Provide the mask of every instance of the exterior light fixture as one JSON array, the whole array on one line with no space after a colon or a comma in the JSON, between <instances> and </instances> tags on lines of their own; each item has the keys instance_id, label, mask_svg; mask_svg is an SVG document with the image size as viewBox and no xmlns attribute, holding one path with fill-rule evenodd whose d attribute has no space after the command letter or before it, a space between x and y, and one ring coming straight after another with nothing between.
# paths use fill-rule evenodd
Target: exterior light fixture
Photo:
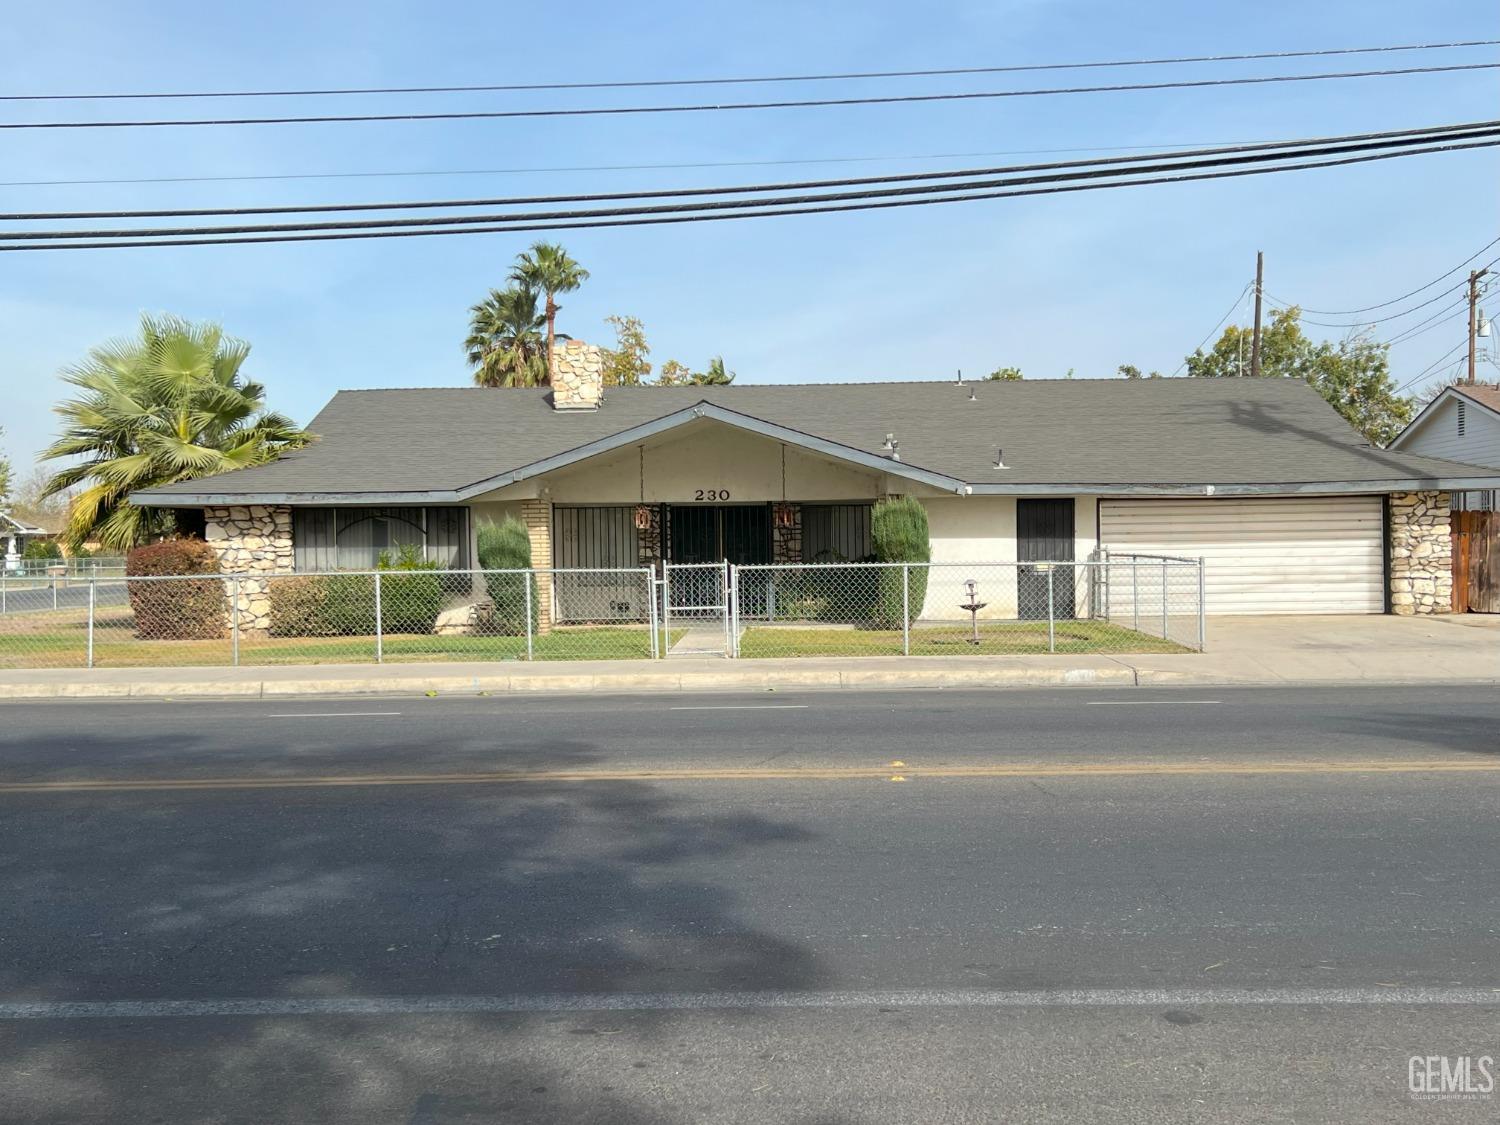
<instances>
[{"instance_id":1,"label":"exterior light fixture","mask_svg":"<svg viewBox=\"0 0 1500 1125\"><path fill-rule=\"evenodd\" d=\"M650 506L643 504L637 506L634 511L634 524L637 530L648 530L652 522L652 511Z\"/></svg>"}]
</instances>

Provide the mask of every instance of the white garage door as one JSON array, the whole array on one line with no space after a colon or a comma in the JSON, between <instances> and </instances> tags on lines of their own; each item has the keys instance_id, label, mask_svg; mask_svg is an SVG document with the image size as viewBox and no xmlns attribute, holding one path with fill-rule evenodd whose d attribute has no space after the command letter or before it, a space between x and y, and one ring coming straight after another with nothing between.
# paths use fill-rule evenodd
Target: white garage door
<instances>
[{"instance_id":1,"label":"white garage door","mask_svg":"<svg viewBox=\"0 0 1500 1125\"><path fill-rule=\"evenodd\" d=\"M1379 613L1384 610L1382 504L1379 497L1192 500L1100 500L1100 543L1111 551L1177 555L1205 558L1205 610L1212 614L1331 613Z\"/></svg>"}]
</instances>

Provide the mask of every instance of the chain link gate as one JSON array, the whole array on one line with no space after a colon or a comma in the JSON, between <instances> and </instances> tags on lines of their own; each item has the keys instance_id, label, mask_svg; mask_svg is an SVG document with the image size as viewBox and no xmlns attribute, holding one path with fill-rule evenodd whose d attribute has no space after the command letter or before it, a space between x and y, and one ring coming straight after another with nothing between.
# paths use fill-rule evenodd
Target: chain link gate
<instances>
[{"instance_id":1,"label":"chain link gate","mask_svg":"<svg viewBox=\"0 0 1500 1125\"><path fill-rule=\"evenodd\" d=\"M663 563L661 617L663 632L662 655L718 655L727 657L733 654L730 568L728 562L708 563ZM673 642L673 629L681 631L682 635Z\"/></svg>"}]
</instances>

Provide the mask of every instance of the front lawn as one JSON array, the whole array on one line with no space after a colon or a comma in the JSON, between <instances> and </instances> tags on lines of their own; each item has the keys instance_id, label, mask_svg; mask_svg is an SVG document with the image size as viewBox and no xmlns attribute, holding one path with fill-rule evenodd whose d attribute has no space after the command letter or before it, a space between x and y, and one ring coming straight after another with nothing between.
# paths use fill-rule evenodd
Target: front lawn
<instances>
[{"instance_id":1,"label":"front lawn","mask_svg":"<svg viewBox=\"0 0 1500 1125\"><path fill-rule=\"evenodd\" d=\"M901 629L839 629L784 627L750 627L740 638L740 655L747 658L770 657L902 655L903 641ZM911 656L955 655L1047 654L1049 650L1047 621L988 622L980 624L980 644L973 645L971 629L964 625L914 625L911 630ZM1192 651L1177 643L1101 621L1067 620L1055 624L1055 652L1071 654L1134 653L1179 653Z\"/></svg>"},{"instance_id":2,"label":"front lawn","mask_svg":"<svg viewBox=\"0 0 1500 1125\"><path fill-rule=\"evenodd\" d=\"M154 667L221 666L233 662L230 638L208 640L142 640L118 626L95 628L95 667L149 666ZM386 662L489 661L525 660L525 636L476 636L392 635L384 638L383 652ZM643 627L599 627L595 628L561 628L534 638L533 653L536 660L649 659L651 634ZM343 663L373 663L376 655L373 636L314 638L240 638L240 664L249 665ZM84 667L87 661L87 637L84 625L58 627L54 622L50 629L29 629L0 634L0 668ZM674 630L670 639L673 644L685 631Z\"/></svg>"}]
</instances>

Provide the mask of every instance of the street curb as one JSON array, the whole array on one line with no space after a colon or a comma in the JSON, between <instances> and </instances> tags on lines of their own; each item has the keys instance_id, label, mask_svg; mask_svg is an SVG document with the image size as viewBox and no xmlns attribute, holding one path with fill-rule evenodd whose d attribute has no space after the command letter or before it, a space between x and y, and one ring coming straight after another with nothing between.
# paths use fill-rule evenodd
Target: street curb
<instances>
[{"instance_id":1,"label":"street curb","mask_svg":"<svg viewBox=\"0 0 1500 1125\"><path fill-rule=\"evenodd\" d=\"M512 675L506 673L416 674L400 676L242 679L159 676L149 679L72 680L59 682L0 682L0 701L163 699L282 698L371 695L435 695L439 696L656 693L673 694L826 690L1048 688L1072 686L1181 688L1186 687L1274 687L1489 686L1500 684L1500 676L1411 676L1400 678L1331 677L1323 679L1296 679L1264 675L1135 668L1121 661L1106 667L972 667L900 669L891 667L831 668L814 666L770 669L749 667L685 671L676 670Z\"/></svg>"},{"instance_id":2,"label":"street curb","mask_svg":"<svg viewBox=\"0 0 1500 1125\"><path fill-rule=\"evenodd\" d=\"M400 694L475 695L482 693L521 695L655 692L672 693L764 691L804 689L1046 687L1077 685L1135 686L1135 671L1123 665L1117 668L861 669L745 669L683 674L674 671L551 675L417 675L399 678L205 679L159 677L136 681L0 682L0 700L97 699L278 698L327 695Z\"/></svg>"}]
</instances>

